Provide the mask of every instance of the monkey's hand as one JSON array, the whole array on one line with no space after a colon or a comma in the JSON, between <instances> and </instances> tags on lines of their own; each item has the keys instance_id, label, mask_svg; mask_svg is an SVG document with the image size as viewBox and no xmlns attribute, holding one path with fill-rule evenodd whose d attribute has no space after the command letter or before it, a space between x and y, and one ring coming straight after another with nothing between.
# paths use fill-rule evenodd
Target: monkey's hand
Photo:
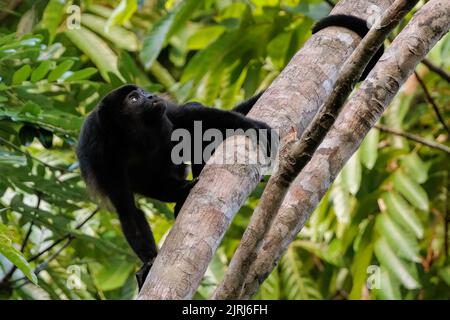
<instances>
[{"instance_id":1,"label":"monkey's hand","mask_svg":"<svg viewBox=\"0 0 450 320\"><path fill-rule=\"evenodd\" d=\"M271 158L273 152L275 153L277 150L277 143L278 139L277 132L264 122L252 119L253 125L255 130L257 130L256 142L262 149L267 156ZM271 144L275 141L275 145Z\"/></svg>"},{"instance_id":2,"label":"monkey's hand","mask_svg":"<svg viewBox=\"0 0 450 320\"><path fill-rule=\"evenodd\" d=\"M135 274L138 286L139 291L141 291L142 287L151 268L156 257L144 263L139 270Z\"/></svg>"},{"instance_id":3,"label":"monkey's hand","mask_svg":"<svg viewBox=\"0 0 450 320\"><path fill-rule=\"evenodd\" d=\"M199 179L200 178L196 177L192 180L188 181L187 182L183 188L183 194L182 198L178 201L177 202L174 208L174 214L175 218L176 218L191 190L195 185L198 181Z\"/></svg>"}]
</instances>

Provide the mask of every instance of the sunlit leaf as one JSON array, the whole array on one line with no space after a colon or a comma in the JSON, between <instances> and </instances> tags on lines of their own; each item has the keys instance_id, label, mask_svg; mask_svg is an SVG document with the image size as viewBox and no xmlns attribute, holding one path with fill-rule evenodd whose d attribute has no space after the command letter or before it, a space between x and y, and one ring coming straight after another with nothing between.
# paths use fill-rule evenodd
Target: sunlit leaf
<instances>
[{"instance_id":1,"label":"sunlit leaf","mask_svg":"<svg viewBox=\"0 0 450 320\"><path fill-rule=\"evenodd\" d=\"M369 169L373 168L376 162L378 154L379 131L376 129L371 129L361 144L359 150L361 162Z\"/></svg>"},{"instance_id":2,"label":"sunlit leaf","mask_svg":"<svg viewBox=\"0 0 450 320\"><path fill-rule=\"evenodd\" d=\"M389 245L397 255L398 255L413 262L419 263L421 260L419 256L419 245L416 239L412 235L405 231L393 221L391 219L387 214L379 214L377 218L377 229L384 237L387 241Z\"/></svg>"},{"instance_id":3,"label":"sunlit leaf","mask_svg":"<svg viewBox=\"0 0 450 320\"><path fill-rule=\"evenodd\" d=\"M60 64L53 70L50 73L48 77L48 81L51 82L58 80L61 76L62 77L65 72L69 70L73 66L74 62L73 60L65 60Z\"/></svg>"},{"instance_id":4,"label":"sunlit leaf","mask_svg":"<svg viewBox=\"0 0 450 320\"><path fill-rule=\"evenodd\" d=\"M52 62L48 60L44 60L46 61L41 62L39 66L32 72L31 77L31 82L35 83L36 82L42 80L47 74L49 72L52 65Z\"/></svg>"},{"instance_id":5,"label":"sunlit leaf","mask_svg":"<svg viewBox=\"0 0 450 320\"><path fill-rule=\"evenodd\" d=\"M16 85L20 84L26 80L27 80L30 75L32 70L30 66L31 65L24 65L13 74L12 84L15 85Z\"/></svg>"},{"instance_id":6,"label":"sunlit leaf","mask_svg":"<svg viewBox=\"0 0 450 320\"><path fill-rule=\"evenodd\" d=\"M31 267L21 252L14 247L6 232L7 228L5 225L0 224L0 253L4 256L11 262L19 269L20 269L29 280L37 285L37 278L33 271Z\"/></svg>"},{"instance_id":7,"label":"sunlit leaf","mask_svg":"<svg viewBox=\"0 0 450 320\"><path fill-rule=\"evenodd\" d=\"M362 175L362 171L360 159L358 151L349 159L349 160L341 172L341 177L342 181L346 186L346 187L351 194L355 195L358 191L361 184Z\"/></svg>"},{"instance_id":8,"label":"sunlit leaf","mask_svg":"<svg viewBox=\"0 0 450 320\"><path fill-rule=\"evenodd\" d=\"M128 21L138 8L137 1L135 0L121 0L119 4L116 6L108 20L105 26L107 30L116 24L123 24Z\"/></svg>"},{"instance_id":9,"label":"sunlit leaf","mask_svg":"<svg viewBox=\"0 0 450 320\"><path fill-rule=\"evenodd\" d=\"M179 29L183 25L184 25L194 11L203 1L201 0L187 0L181 2L168 13L156 22L154 24L148 34L144 37L142 49L139 56L141 61L147 70L150 67L159 54L165 43L171 35Z\"/></svg>"},{"instance_id":10,"label":"sunlit leaf","mask_svg":"<svg viewBox=\"0 0 450 320\"><path fill-rule=\"evenodd\" d=\"M380 287L376 288L376 293L381 299L388 300L398 300L402 298L399 281L395 277L391 276L389 272L384 267L380 267L379 274L379 279L378 283Z\"/></svg>"},{"instance_id":11,"label":"sunlit leaf","mask_svg":"<svg viewBox=\"0 0 450 320\"><path fill-rule=\"evenodd\" d=\"M419 209L424 211L428 211L429 207L429 203L428 196L425 190L416 182L412 179L407 176L400 171L397 171L394 176L394 185L397 190L412 204Z\"/></svg>"},{"instance_id":12,"label":"sunlit leaf","mask_svg":"<svg viewBox=\"0 0 450 320\"><path fill-rule=\"evenodd\" d=\"M383 200L386 205L389 215L399 224L403 227L409 230L419 238L422 238L424 233L424 229L422 224L420 220L414 210L400 195L395 192L389 192L382 195Z\"/></svg>"},{"instance_id":13,"label":"sunlit leaf","mask_svg":"<svg viewBox=\"0 0 450 320\"><path fill-rule=\"evenodd\" d=\"M390 274L394 275L406 288L410 290L420 288L421 286L417 278L416 272L413 271L414 267L404 261L397 256L393 251L384 238L379 238L375 243L375 253L377 258L383 266L388 270Z\"/></svg>"},{"instance_id":14,"label":"sunlit leaf","mask_svg":"<svg viewBox=\"0 0 450 320\"><path fill-rule=\"evenodd\" d=\"M65 17L65 13L66 7L69 3L67 1L57 0L50 0L47 5L44 11L41 23L42 27L48 30L50 34L50 43L53 42L58 27Z\"/></svg>"},{"instance_id":15,"label":"sunlit leaf","mask_svg":"<svg viewBox=\"0 0 450 320\"><path fill-rule=\"evenodd\" d=\"M82 70L76 71L64 80L66 82L77 81L87 79L91 77L93 75L97 73L97 69L95 68L89 67L91 68L86 68Z\"/></svg>"},{"instance_id":16,"label":"sunlit leaf","mask_svg":"<svg viewBox=\"0 0 450 320\"><path fill-rule=\"evenodd\" d=\"M422 184L427 180L428 176L428 167L420 158L416 153L411 153L402 158L401 163L409 177L413 178L417 183Z\"/></svg>"},{"instance_id":17,"label":"sunlit leaf","mask_svg":"<svg viewBox=\"0 0 450 320\"><path fill-rule=\"evenodd\" d=\"M115 25L109 28L110 29L105 29L106 19L90 14L81 14L81 20L82 24L114 43L118 48L124 49L130 51L136 51L138 48L138 40L136 36L133 32L127 30L122 27Z\"/></svg>"},{"instance_id":18,"label":"sunlit leaf","mask_svg":"<svg viewBox=\"0 0 450 320\"><path fill-rule=\"evenodd\" d=\"M79 29L66 30L65 33L77 47L87 55L97 67L99 69L102 76L106 81L109 81L108 71L119 75L117 67L117 56L103 40L91 31L81 26Z\"/></svg>"}]
</instances>

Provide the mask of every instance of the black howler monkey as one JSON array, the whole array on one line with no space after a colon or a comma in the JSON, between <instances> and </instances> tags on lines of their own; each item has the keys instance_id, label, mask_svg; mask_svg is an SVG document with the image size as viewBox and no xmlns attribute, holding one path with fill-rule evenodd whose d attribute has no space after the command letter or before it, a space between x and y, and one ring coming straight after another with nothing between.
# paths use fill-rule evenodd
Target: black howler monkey
<instances>
[{"instance_id":1,"label":"black howler monkey","mask_svg":"<svg viewBox=\"0 0 450 320\"><path fill-rule=\"evenodd\" d=\"M166 202L176 202L175 214L179 211L195 181L186 180L185 176L186 168L184 164L175 165L171 160L171 152L173 145L171 134L175 129L184 128L192 133L194 121L202 121L203 129L216 128L223 132L227 129L271 129L265 123L245 117L259 97L258 95L238 105L231 111L224 111L205 107L198 103L190 103L180 106L171 103L134 85L124 85L105 96L87 118L82 128L77 149L77 153L83 178L95 190L109 199L117 211L125 237L134 251L144 264L137 274L138 285L141 287L157 253L157 248L150 228L143 213L136 207L134 197L135 193ZM365 21L352 16L337 15L327 17L316 24L313 33L329 26L342 26L354 31L362 37L369 31ZM381 48L363 75L363 79L376 62L383 51ZM193 164L192 170L194 177L198 176L204 164Z\"/></svg>"},{"instance_id":2,"label":"black howler monkey","mask_svg":"<svg viewBox=\"0 0 450 320\"><path fill-rule=\"evenodd\" d=\"M232 112L205 107L198 103L190 103L180 106L175 105L134 85L125 85L107 94L89 115L85 121L80 134L77 152L82 176L90 187L110 200L117 212L126 238L132 248L144 264L137 276L140 288L157 253L157 248L150 228L143 213L136 207L134 197L135 193L166 202L176 202L175 215L179 211L196 180L186 180L186 166L182 164L174 164L171 159L172 146L171 135L174 130L181 128L186 129L193 135L194 121L202 121L203 129L215 128L220 130L225 137L227 129L261 129L272 130L265 123L245 117L258 98L254 97L240 104ZM193 177L198 176L205 162L201 164L193 164Z\"/></svg>"}]
</instances>

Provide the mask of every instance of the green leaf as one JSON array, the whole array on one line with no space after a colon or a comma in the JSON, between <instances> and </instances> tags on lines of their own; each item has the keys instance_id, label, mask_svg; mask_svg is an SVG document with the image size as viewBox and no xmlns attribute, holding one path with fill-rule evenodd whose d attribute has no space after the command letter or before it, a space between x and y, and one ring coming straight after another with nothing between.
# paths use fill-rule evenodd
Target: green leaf
<instances>
[{"instance_id":1,"label":"green leaf","mask_svg":"<svg viewBox=\"0 0 450 320\"><path fill-rule=\"evenodd\" d=\"M24 155L20 153L8 152L0 149L0 164L4 165L19 166L25 166L27 163L27 159Z\"/></svg>"},{"instance_id":2,"label":"green leaf","mask_svg":"<svg viewBox=\"0 0 450 320\"><path fill-rule=\"evenodd\" d=\"M194 33L190 37L187 42L187 49L192 50L200 50L206 47L217 39L226 29L226 28L220 25L214 25L210 26L206 26L199 29Z\"/></svg>"},{"instance_id":3,"label":"green leaf","mask_svg":"<svg viewBox=\"0 0 450 320\"><path fill-rule=\"evenodd\" d=\"M27 101L24 107L21 109L14 107L0 108L0 117L4 117L9 118L16 122L26 122L52 131L55 133L62 134L63 136L68 135L73 137L77 137L82 123L82 118L66 112L61 111L55 108L49 108L41 109L39 105L31 101Z\"/></svg>"},{"instance_id":4,"label":"green leaf","mask_svg":"<svg viewBox=\"0 0 450 320\"><path fill-rule=\"evenodd\" d=\"M425 190L416 182L404 174L400 171L397 171L394 175L394 185L397 190L412 204L417 208L425 211L429 211L429 202L427 194Z\"/></svg>"},{"instance_id":5,"label":"green leaf","mask_svg":"<svg viewBox=\"0 0 450 320\"><path fill-rule=\"evenodd\" d=\"M361 161L369 170L373 168L376 162L378 155L379 130L372 128L366 136L361 145L359 149L360 157Z\"/></svg>"},{"instance_id":6,"label":"green leaf","mask_svg":"<svg viewBox=\"0 0 450 320\"><path fill-rule=\"evenodd\" d=\"M53 61L45 60L32 72L31 77L31 82L35 83L40 80L41 80L46 76L50 69L53 63L51 62Z\"/></svg>"},{"instance_id":7,"label":"green leaf","mask_svg":"<svg viewBox=\"0 0 450 320\"><path fill-rule=\"evenodd\" d=\"M405 170L409 177L412 177L417 183L422 184L427 180L428 176L428 167L420 158L417 153L413 152L403 157L401 162L402 166Z\"/></svg>"},{"instance_id":8,"label":"green leaf","mask_svg":"<svg viewBox=\"0 0 450 320\"><path fill-rule=\"evenodd\" d=\"M83 52L90 58L100 71L101 74L104 79L109 82L110 80L108 73L109 72L113 73L120 77L117 67L117 56L110 48L107 43L91 31L82 26L78 29L66 30L65 33L70 40Z\"/></svg>"},{"instance_id":9,"label":"green leaf","mask_svg":"<svg viewBox=\"0 0 450 320\"><path fill-rule=\"evenodd\" d=\"M280 263L281 269L281 275L283 283L283 287L285 288L284 293L289 300L319 300L323 297L318 289L316 283L307 273L301 261L293 248L289 247L287 251L282 258Z\"/></svg>"},{"instance_id":10,"label":"green leaf","mask_svg":"<svg viewBox=\"0 0 450 320\"><path fill-rule=\"evenodd\" d=\"M406 288L411 290L420 288L421 286L418 281L417 276L411 267L404 261L397 257L383 237L380 237L375 243L375 253L378 260L382 265L384 267L402 283Z\"/></svg>"},{"instance_id":11,"label":"green leaf","mask_svg":"<svg viewBox=\"0 0 450 320\"><path fill-rule=\"evenodd\" d=\"M123 24L129 20L133 14L137 11L138 7L137 2L136 0L121 0L119 4L114 10L108 20L106 24L106 29L108 29L113 26L117 24Z\"/></svg>"},{"instance_id":12,"label":"green leaf","mask_svg":"<svg viewBox=\"0 0 450 320\"><path fill-rule=\"evenodd\" d=\"M268 55L271 59L275 66L280 70L284 67L286 62L285 60L286 56L286 52L288 51L292 35L294 31L290 30L279 34L270 41L267 47L267 51Z\"/></svg>"},{"instance_id":13,"label":"green leaf","mask_svg":"<svg viewBox=\"0 0 450 320\"><path fill-rule=\"evenodd\" d=\"M419 256L419 245L415 238L408 233L403 230L386 214L379 214L377 217L377 230L382 234L396 254L410 261L419 263L421 260Z\"/></svg>"},{"instance_id":14,"label":"green leaf","mask_svg":"<svg viewBox=\"0 0 450 320\"><path fill-rule=\"evenodd\" d=\"M98 72L96 68L90 67L74 72L63 81L68 82L77 81L87 79L93 75Z\"/></svg>"},{"instance_id":15,"label":"green leaf","mask_svg":"<svg viewBox=\"0 0 450 320\"><path fill-rule=\"evenodd\" d=\"M106 21L107 20L91 14L82 14L81 19L82 24L114 43L117 47L129 51L137 51L138 47L138 40L135 33L129 31L122 27L115 25L108 29L105 28Z\"/></svg>"},{"instance_id":16,"label":"green leaf","mask_svg":"<svg viewBox=\"0 0 450 320\"><path fill-rule=\"evenodd\" d=\"M54 0L50 0L45 9L43 15L41 22L42 27L48 30L50 34L50 43L52 43L54 38L56 34L57 29L61 22L64 20L65 16L66 5L68 5L68 1Z\"/></svg>"},{"instance_id":17,"label":"green leaf","mask_svg":"<svg viewBox=\"0 0 450 320\"><path fill-rule=\"evenodd\" d=\"M27 80L30 75L32 70L30 66L31 65L24 65L13 74L12 83L14 85L18 85Z\"/></svg>"},{"instance_id":18,"label":"green leaf","mask_svg":"<svg viewBox=\"0 0 450 320\"><path fill-rule=\"evenodd\" d=\"M354 258L352 264L351 270L353 278L353 283L352 290L349 295L349 299L355 300L359 300L362 295L362 291L365 286L367 278L367 269L372 259L373 253L373 244L368 245L359 249Z\"/></svg>"},{"instance_id":19,"label":"green leaf","mask_svg":"<svg viewBox=\"0 0 450 320\"><path fill-rule=\"evenodd\" d=\"M267 278L261 285L258 290L253 299L260 300L278 300L282 298L281 295L280 281L279 268L276 267Z\"/></svg>"},{"instance_id":20,"label":"green leaf","mask_svg":"<svg viewBox=\"0 0 450 320\"><path fill-rule=\"evenodd\" d=\"M362 174L362 170L358 152L356 152L348 161L341 173L343 182L348 190L351 194L356 195L359 189L361 184Z\"/></svg>"},{"instance_id":21,"label":"green leaf","mask_svg":"<svg viewBox=\"0 0 450 320\"><path fill-rule=\"evenodd\" d=\"M5 231L8 228L4 225L0 224L0 253L4 256L19 269L20 269L29 280L35 284L37 284L37 278L33 271L31 267L21 252L14 247L9 237Z\"/></svg>"},{"instance_id":22,"label":"green leaf","mask_svg":"<svg viewBox=\"0 0 450 320\"><path fill-rule=\"evenodd\" d=\"M50 73L48 77L48 81L51 82L53 82L57 80L62 77L65 72L71 70L69 69L73 66L74 62L73 60L65 60L60 64L53 70Z\"/></svg>"},{"instance_id":23,"label":"green leaf","mask_svg":"<svg viewBox=\"0 0 450 320\"><path fill-rule=\"evenodd\" d=\"M443 279L446 284L450 287L450 266L446 266L438 271L439 276Z\"/></svg>"},{"instance_id":24,"label":"green leaf","mask_svg":"<svg viewBox=\"0 0 450 320\"><path fill-rule=\"evenodd\" d=\"M149 69L152 64L158 56L161 50L170 37L180 28L182 27L193 13L197 7L203 3L203 0L186 0L181 2L167 14L155 22L148 34L143 38L143 47L139 56L140 59L146 69Z\"/></svg>"},{"instance_id":25,"label":"green leaf","mask_svg":"<svg viewBox=\"0 0 450 320\"><path fill-rule=\"evenodd\" d=\"M175 11L173 11L164 16L153 25L149 33L144 37L143 42L143 46L139 56L140 59L146 69L149 69L153 62L155 61L164 45L167 38L167 36L175 18Z\"/></svg>"},{"instance_id":26,"label":"green leaf","mask_svg":"<svg viewBox=\"0 0 450 320\"><path fill-rule=\"evenodd\" d=\"M389 215L399 224L411 232L416 235L417 238L422 239L424 232L424 228L420 220L414 210L399 194L394 191L387 193L382 194L382 198L387 208Z\"/></svg>"},{"instance_id":27,"label":"green leaf","mask_svg":"<svg viewBox=\"0 0 450 320\"><path fill-rule=\"evenodd\" d=\"M134 268L134 265L128 261L124 260L111 259L101 265L97 264L89 264L92 271L93 277L97 285L101 290L106 291L113 290L122 287L126 281L131 272Z\"/></svg>"},{"instance_id":28,"label":"green leaf","mask_svg":"<svg viewBox=\"0 0 450 320\"><path fill-rule=\"evenodd\" d=\"M343 179L341 174L339 174L334 183L331 192L332 197L333 201L333 206L337 219L340 223L347 224L349 223L350 219L351 204L351 200L350 195L345 182Z\"/></svg>"},{"instance_id":29,"label":"green leaf","mask_svg":"<svg viewBox=\"0 0 450 320\"><path fill-rule=\"evenodd\" d=\"M400 300L402 297L400 289L400 283L395 277L391 276L389 272L382 266L380 269L380 282L379 280L380 288L376 292L378 297L384 300Z\"/></svg>"}]
</instances>

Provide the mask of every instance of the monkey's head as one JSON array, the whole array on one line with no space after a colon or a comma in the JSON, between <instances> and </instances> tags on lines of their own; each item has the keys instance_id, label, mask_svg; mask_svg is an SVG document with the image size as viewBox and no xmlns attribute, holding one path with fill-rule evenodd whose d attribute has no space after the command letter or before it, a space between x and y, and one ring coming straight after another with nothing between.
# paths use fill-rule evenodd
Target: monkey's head
<instances>
[{"instance_id":1,"label":"monkey's head","mask_svg":"<svg viewBox=\"0 0 450 320\"><path fill-rule=\"evenodd\" d=\"M128 84L118 88L107 94L100 102L98 106L98 110L101 122L105 121L111 124L120 126L125 125L128 129L130 125L136 126L135 129L141 126L147 126L151 124L159 123L163 117L166 110L167 102L155 94L150 93L135 85Z\"/></svg>"}]
</instances>

